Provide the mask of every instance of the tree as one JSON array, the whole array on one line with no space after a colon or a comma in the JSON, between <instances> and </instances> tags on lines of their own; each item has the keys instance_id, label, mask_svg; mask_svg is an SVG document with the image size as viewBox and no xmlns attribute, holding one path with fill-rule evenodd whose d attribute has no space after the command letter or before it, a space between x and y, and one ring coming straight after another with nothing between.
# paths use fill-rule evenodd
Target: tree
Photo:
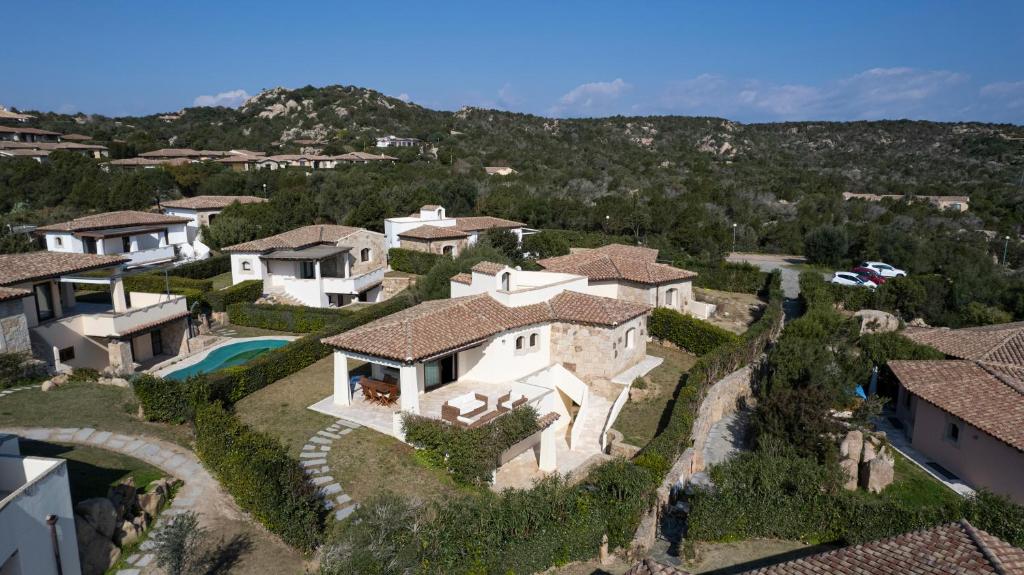
<instances>
[{"instance_id":1,"label":"tree","mask_svg":"<svg viewBox=\"0 0 1024 575\"><path fill-rule=\"evenodd\" d=\"M804 238L804 253L809 262L817 264L840 265L845 258L848 248L848 242L847 235L844 229L836 226L825 225L808 232Z\"/></svg>"},{"instance_id":2,"label":"tree","mask_svg":"<svg viewBox=\"0 0 1024 575\"><path fill-rule=\"evenodd\" d=\"M481 244L491 247L500 252L515 265L521 264L523 259L523 255L521 250L518 236L510 230L502 229L492 229L485 232L481 239Z\"/></svg>"},{"instance_id":3,"label":"tree","mask_svg":"<svg viewBox=\"0 0 1024 575\"><path fill-rule=\"evenodd\" d=\"M186 575L198 573L204 561L201 549L206 536L206 530L198 526L198 518L194 512L189 511L175 516L153 536L155 548L157 564L166 571L168 575Z\"/></svg>"},{"instance_id":4,"label":"tree","mask_svg":"<svg viewBox=\"0 0 1024 575\"><path fill-rule=\"evenodd\" d=\"M571 249L569 243L564 236L545 231L542 231L537 233L524 236L523 241L523 251L532 257L538 259L542 259L569 254Z\"/></svg>"}]
</instances>

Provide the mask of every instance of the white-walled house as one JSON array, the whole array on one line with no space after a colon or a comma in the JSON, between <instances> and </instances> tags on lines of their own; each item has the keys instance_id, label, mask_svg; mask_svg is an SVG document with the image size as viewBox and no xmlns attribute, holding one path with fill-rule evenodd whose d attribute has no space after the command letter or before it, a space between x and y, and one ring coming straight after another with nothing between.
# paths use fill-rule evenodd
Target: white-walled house
<instances>
[{"instance_id":1,"label":"white-walled house","mask_svg":"<svg viewBox=\"0 0 1024 575\"><path fill-rule=\"evenodd\" d=\"M646 322L650 306L588 294L586 277L538 272L527 272L484 261L473 268L466 290L455 279L452 299L429 301L322 341L334 348L334 394L311 408L350 420L402 439L400 412L413 413L467 427L483 425L522 403L532 405L542 417L546 429L501 459L504 463L534 447L539 471L568 471L604 449L606 433L628 395L628 384L661 362L646 355ZM370 379L350 377L349 359L370 364ZM376 400L384 392L385 406Z\"/></svg>"},{"instance_id":2,"label":"white-walled house","mask_svg":"<svg viewBox=\"0 0 1024 575\"><path fill-rule=\"evenodd\" d=\"M510 230L521 242L523 236L533 232L520 222L490 216L448 217L443 206L435 205L423 205L418 213L403 217L386 218L385 223L385 234L388 248L402 248L456 256L466 247L476 244L482 234L490 230L499 229Z\"/></svg>"},{"instance_id":3,"label":"white-walled house","mask_svg":"<svg viewBox=\"0 0 1024 575\"><path fill-rule=\"evenodd\" d=\"M714 313L715 305L694 300L691 282L697 273L656 262L658 250L644 247L612 244L598 248L591 249L575 249L568 255L542 259L536 262L549 271L581 275L588 278L591 293L628 301L632 301L656 307L667 307L705 320Z\"/></svg>"},{"instance_id":4,"label":"white-walled house","mask_svg":"<svg viewBox=\"0 0 1024 575\"><path fill-rule=\"evenodd\" d=\"M176 200L164 201L161 206L162 213L171 216L188 219L186 227L188 242L193 244L197 239L201 241L201 226L207 226L226 208L235 203L244 204L263 203L268 199L254 196L236 196L202 195Z\"/></svg>"},{"instance_id":5,"label":"white-walled house","mask_svg":"<svg viewBox=\"0 0 1024 575\"><path fill-rule=\"evenodd\" d=\"M125 292L121 268L130 261L126 257L104 255L49 252L31 252L19 254L0 255L0 288L17 295L5 303L6 317L0 317L0 325L19 328L24 321L34 355L58 371L67 368L87 368L118 375L130 374L147 364L168 359L188 350L191 331L185 296L140 292ZM76 283L109 286L110 302L81 302L76 299L74 287ZM22 336L16 336L19 347L24 348Z\"/></svg>"},{"instance_id":6,"label":"white-walled house","mask_svg":"<svg viewBox=\"0 0 1024 575\"><path fill-rule=\"evenodd\" d=\"M81 570L66 460L60 459L21 455L17 436L0 434L0 575L81 575Z\"/></svg>"},{"instance_id":7,"label":"white-walled house","mask_svg":"<svg viewBox=\"0 0 1024 575\"><path fill-rule=\"evenodd\" d=\"M376 138L376 147L380 148L397 147L415 147L422 141L416 138L406 137L399 137L391 135Z\"/></svg>"},{"instance_id":8,"label":"white-walled house","mask_svg":"<svg viewBox=\"0 0 1024 575\"><path fill-rule=\"evenodd\" d=\"M38 227L35 232L44 238L47 252L110 255L124 255L128 260L126 267L137 267L176 261L179 257L190 258L194 253L190 245L186 227L190 220L184 217L137 211L118 211L85 216L65 222Z\"/></svg>"},{"instance_id":9,"label":"white-walled house","mask_svg":"<svg viewBox=\"0 0 1024 575\"><path fill-rule=\"evenodd\" d=\"M359 228L336 225L313 225L299 228L280 234L228 247L223 250L231 255L233 284L248 280L263 280L264 293L283 303L316 307L343 306L355 301L376 302L383 296L382 284L386 267L386 243L383 234Z\"/></svg>"}]
</instances>

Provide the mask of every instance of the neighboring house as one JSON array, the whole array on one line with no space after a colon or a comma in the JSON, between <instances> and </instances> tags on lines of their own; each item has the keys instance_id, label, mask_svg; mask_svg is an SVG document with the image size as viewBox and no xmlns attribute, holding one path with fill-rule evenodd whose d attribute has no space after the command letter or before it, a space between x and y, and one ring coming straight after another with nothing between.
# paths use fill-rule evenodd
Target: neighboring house
<instances>
[{"instance_id":1,"label":"neighboring house","mask_svg":"<svg viewBox=\"0 0 1024 575\"><path fill-rule=\"evenodd\" d=\"M705 320L716 310L714 305L695 300L692 291L692 280L698 275L693 272L657 262L658 250L644 247L611 244L599 248L591 249L574 249L572 254L538 260L538 264L550 271L580 275L588 278L593 293L619 299L641 303L655 307L667 307Z\"/></svg>"},{"instance_id":2,"label":"neighboring house","mask_svg":"<svg viewBox=\"0 0 1024 575\"><path fill-rule=\"evenodd\" d=\"M383 154L377 155L364 152L352 152L333 157L337 163L359 163L363 164L388 161L393 162L398 159L395 157Z\"/></svg>"},{"instance_id":3,"label":"neighboring house","mask_svg":"<svg viewBox=\"0 0 1024 575\"><path fill-rule=\"evenodd\" d=\"M910 360L888 362L899 383L895 409L913 448L948 472L954 474L973 487L984 487L1024 505L1024 361L1024 322L952 330L947 328L909 328L902 333L917 343L928 345L955 359L932 361Z\"/></svg>"},{"instance_id":4,"label":"neighboring house","mask_svg":"<svg viewBox=\"0 0 1024 575\"><path fill-rule=\"evenodd\" d=\"M176 166L190 163L190 160L183 158L170 158L166 159L156 158L147 158L137 157L135 158L115 159L101 164L101 168L109 171L110 168L115 168L127 171L142 169L152 169L167 166Z\"/></svg>"},{"instance_id":5,"label":"neighboring house","mask_svg":"<svg viewBox=\"0 0 1024 575\"><path fill-rule=\"evenodd\" d=\"M162 202L161 206L162 212L166 215L189 219L186 227L188 242L193 243L200 238L200 231L202 226L208 226L220 213L225 208L235 203L243 204L264 203L267 199L254 196L235 196L201 195L192 197Z\"/></svg>"},{"instance_id":6,"label":"neighboring house","mask_svg":"<svg viewBox=\"0 0 1024 575\"><path fill-rule=\"evenodd\" d=\"M843 195L844 200L857 199L874 202L879 202L884 199L888 199L900 201L924 201L929 203L942 210L951 210L959 212L968 212L970 199L968 196L909 196L889 194L878 194L856 193L844 192Z\"/></svg>"},{"instance_id":7,"label":"neighboring house","mask_svg":"<svg viewBox=\"0 0 1024 575\"><path fill-rule=\"evenodd\" d=\"M651 307L588 294L585 277L524 271L484 261L454 282L467 281L466 296L425 302L323 341L334 348L334 395L312 407L319 411L358 422L401 439L400 412L414 413L466 427L477 427L522 403L533 405L549 427L502 458L504 463L540 446L536 469L568 471L590 457L603 452L605 434L628 395L628 384L660 362L646 355L646 320ZM371 381L351 382L348 359L370 363ZM375 403L368 398L384 391L385 401Z\"/></svg>"},{"instance_id":8,"label":"neighboring house","mask_svg":"<svg viewBox=\"0 0 1024 575\"><path fill-rule=\"evenodd\" d=\"M741 575L949 575L1019 575L1024 572L1024 550L973 526L966 519L956 522L902 534L892 537L805 556L763 567L740 571L729 571ZM625 575L690 575L685 571L646 558L632 567ZM761 559L757 563L764 564L771 557Z\"/></svg>"},{"instance_id":9,"label":"neighboring house","mask_svg":"<svg viewBox=\"0 0 1024 575\"><path fill-rule=\"evenodd\" d=\"M35 355L58 370L64 367L93 369L120 374L132 373L143 363L170 358L188 349L190 334L189 315L184 296L136 292L126 293L121 275L121 267L131 261L121 256L51 252L31 252L18 254L0 255L0 287L31 292L30 296L20 298L21 310L27 326ZM76 300L74 284L106 285L110 293L110 303L80 302ZM18 314L0 320L2 324Z\"/></svg>"},{"instance_id":10,"label":"neighboring house","mask_svg":"<svg viewBox=\"0 0 1024 575\"><path fill-rule=\"evenodd\" d=\"M534 232L522 223L490 216L456 217L447 217L444 207L437 205L425 205L420 208L419 212L406 217L393 217L385 220L385 232L389 248L396 247L436 253L449 253L456 257L465 247L474 245L482 234L490 230L504 229L513 232L521 242L523 236ZM444 232L422 229L426 227L444 228Z\"/></svg>"},{"instance_id":11,"label":"neighboring house","mask_svg":"<svg viewBox=\"0 0 1024 575\"><path fill-rule=\"evenodd\" d=\"M165 148L138 154L138 157L150 159L186 159L194 161L211 160L224 157L230 154L231 152L211 150L197 150L186 148Z\"/></svg>"},{"instance_id":12,"label":"neighboring house","mask_svg":"<svg viewBox=\"0 0 1024 575\"><path fill-rule=\"evenodd\" d=\"M420 144L421 140L415 138L399 137L392 135L376 138L376 147L380 148L397 147L414 147Z\"/></svg>"},{"instance_id":13,"label":"neighboring house","mask_svg":"<svg viewBox=\"0 0 1024 575\"><path fill-rule=\"evenodd\" d=\"M29 158L41 163L47 162L51 153L49 150L43 150L31 148L29 149L0 149L0 158Z\"/></svg>"},{"instance_id":14,"label":"neighboring house","mask_svg":"<svg viewBox=\"0 0 1024 575\"><path fill-rule=\"evenodd\" d=\"M354 301L380 302L383 292L381 288L386 267L386 244L383 234L359 228L336 225L311 225L276 235L228 247L222 251L231 254L233 284L248 280L263 280L264 294L273 295L281 302L316 307L332 307L346 305Z\"/></svg>"},{"instance_id":15,"label":"neighboring house","mask_svg":"<svg viewBox=\"0 0 1024 575\"><path fill-rule=\"evenodd\" d=\"M10 121L24 123L36 117L32 115L19 113L8 110L5 106L0 106L0 121Z\"/></svg>"},{"instance_id":16,"label":"neighboring house","mask_svg":"<svg viewBox=\"0 0 1024 575\"><path fill-rule=\"evenodd\" d=\"M68 151L78 153L82 155L96 159L101 159L108 156L108 150L105 146L93 144L85 144L78 142L67 141L55 142L31 142L9 141L0 141L0 154L7 152L30 151L46 152L47 153L55 151ZM20 154L4 154L7 155L18 155ZM21 155L29 155L26 153Z\"/></svg>"},{"instance_id":17,"label":"neighboring house","mask_svg":"<svg viewBox=\"0 0 1024 575\"><path fill-rule=\"evenodd\" d=\"M69 485L69 475L65 460L21 455L17 436L0 434L0 575L81 575L75 523Z\"/></svg>"},{"instance_id":18,"label":"neighboring house","mask_svg":"<svg viewBox=\"0 0 1024 575\"><path fill-rule=\"evenodd\" d=\"M487 175L496 175L505 176L519 174L516 170L510 167L485 167L484 170Z\"/></svg>"},{"instance_id":19,"label":"neighboring house","mask_svg":"<svg viewBox=\"0 0 1024 575\"><path fill-rule=\"evenodd\" d=\"M38 227L35 233L44 237L47 251L55 252L108 255L124 254L129 260L127 267L136 267L174 261L180 257L192 258L195 254L189 240L186 228L190 218L138 211L118 211L85 216L65 222Z\"/></svg>"},{"instance_id":20,"label":"neighboring house","mask_svg":"<svg viewBox=\"0 0 1024 575\"><path fill-rule=\"evenodd\" d=\"M56 143L61 141L61 133L34 128L22 127L0 126L0 141L33 142L52 142Z\"/></svg>"},{"instance_id":21,"label":"neighboring house","mask_svg":"<svg viewBox=\"0 0 1024 575\"><path fill-rule=\"evenodd\" d=\"M81 143L91 141L94 139L90 136L82 134L73 133L71 134L63 134L60 139L65 142L77 142Z\"/></svg>"},{"instance_id":22,"label":"neighboring house","mask_svg":"<svg viewBox=\"0 0 1024 575\"><path fill-rule=\"evenodd\" d=\"M27 320L25 314L25 299L32 296L32 291L28 289L0 287L0 353L7 352L29 352L31 348Z\"/></svg>"}]
</instances>

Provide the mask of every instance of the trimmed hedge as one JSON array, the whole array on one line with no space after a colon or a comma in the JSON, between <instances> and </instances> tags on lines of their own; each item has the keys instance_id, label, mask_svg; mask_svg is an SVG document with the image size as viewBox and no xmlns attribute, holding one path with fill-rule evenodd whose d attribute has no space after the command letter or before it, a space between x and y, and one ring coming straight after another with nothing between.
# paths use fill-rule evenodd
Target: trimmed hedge
<instances>
[{"instance_id":1,"label":"trimmed hedge","mask_svg":"<svg viewBox=\"0 0 1024 575\"><path fill-rule=\"evenodd\" d=\"M648 321L648 329L651 336L660 339L665 340L696 355L703 355L723 344L739 341L739 337L733 333L707 322L671 309L658 307L653 311Z\"/></svg>"},{"instance_id":2,"label":"trimmed hedge","mask_svg":"<svg viewBox=\"0 0 1024 575\"><path fill-rule=\"evenodd\" d=\"M490 483L501 454L512 446L539 431L537 411L531 406L524 406L513 410L476 429L464 429L435 419L404 413L402 423L407 442L425 451L434 463L445 468L458 483L482 485Z\"/></svg>"},{"instance_id":3,"label":"trimmed hedge","mask_svg":"<svg viewBox=\"0 0 1024 575\"><path fill-rule=\"evenodd\" d=\"M266 527L290 545L306 551L313 550L320 542L324 527L325 514L315 487L309 482L300 463L290 456L278 440L245 425L218 404L206 404L197 408L194 421L196 453L240 506L251 514Z\"/></svg>"},{"instance_id":4,"label":"trimmed hedge","mask_svg":"<svg viewBox=\"0 0 1024 575\"><path fill-rule=\"evenodd\" d=\"M679 263L679 267L690 269L699 274L692 282L695 287L742 293L758 294L766 284L766 273L750 263L738 263L721 261L716 264L708 266L684 261Z\"/></svg>"},{"instance_id":5,"label":"trimmed hedge","mask_svg":"<svg viewBox=\"0 0 1024 575\"><path fill-rule=\"evenodd\" d=\"M230 255L226 254L222 254L202 260L186 263L168 270L169 275L194 279L207 279L231 271L231 266Z\"/></svg>"},{"instance_id":6,"label":"trimmed hedge","mask_svg":"<svg viewBox=\"0 0 1024 575\"><path fill-rule=\"evenodd\" d=\"M388 262L392 269L398 271L420 275L426 274L444 256L436 254L400 248L390 248L388 254Z\"/></svg>"},{"instance_id":7,"label":"trimmed hedge","mask_svg":"<svg viewBox=\"0 0 1024 575\"><path fill-rule=\"evenodd\" d=\"M126 292L166 293L169 285L169 293L185 296L190 309L195 303L203 300L203 294L212 289L212 281L188 278L169 275L165 277L162 272L151 272L123 278Z\"/></svg>"},{"instance_id":8,"label":"trimmed hedge","mask_svg":"<svg viewBox=\"0 0 1024 575\"><path fill-rule=\"evenodd\" d=\"M325 329L330 325L337 323L354 312L346 309L330 308L318 308L303 306L277 305L242 303L234 303L227 306L230 324L297 333L308 333Z\"/></svg>"},{"instance_id":9,"label":"trimmed hedge","mask_svg":"<svg viewBox=\"0 0 1024 575\"><path fill-rule=\"evenodd\" d=\"M213 311L220 312L226 311L227 306L236 303L251 303L257 300L263 294L263 282L260 280L247 280L220 290L212 291L207 290L207 292L204 296L205 301L209 304Z\"/></svg>"}]
</instances>

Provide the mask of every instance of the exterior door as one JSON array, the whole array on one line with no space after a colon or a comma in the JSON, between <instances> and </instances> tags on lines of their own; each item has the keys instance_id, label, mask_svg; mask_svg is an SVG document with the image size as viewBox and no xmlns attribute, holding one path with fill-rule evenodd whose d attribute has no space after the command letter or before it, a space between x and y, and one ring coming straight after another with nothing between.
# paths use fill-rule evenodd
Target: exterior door
<instances>
[{"instance_id":1,"label":"exterior door","mask_svg":"<svg viewBox=\"0 0 1024 575\"><path fill-rule=\"evenodd\" d=\"M424 386L427 390L441 385L441 367L439 361L436 360L424 363Z\"/></svg>"},{"instance_id":2,"label":"exterior door","mask_svg":"<svg viewBox=\"0 0 1024 575\"><path fill-rule=\"evenodd\" d=\"M51 283L47 282L34 285L34 293L37 312L37 320L41 322L54 318L55 314L53 302Z\"/></svg>"},{"instance_id":3,"label":"exterior door","mask_svg":"<svg viewBox=\"0 0 1024 575\"><path fill-rule=\"evenodd\" d=\"M156 330L151 332L151 342L152 352L154 356L158 356L164 354L162 343L162 330Z\"/></svg>"}]
</instances>

